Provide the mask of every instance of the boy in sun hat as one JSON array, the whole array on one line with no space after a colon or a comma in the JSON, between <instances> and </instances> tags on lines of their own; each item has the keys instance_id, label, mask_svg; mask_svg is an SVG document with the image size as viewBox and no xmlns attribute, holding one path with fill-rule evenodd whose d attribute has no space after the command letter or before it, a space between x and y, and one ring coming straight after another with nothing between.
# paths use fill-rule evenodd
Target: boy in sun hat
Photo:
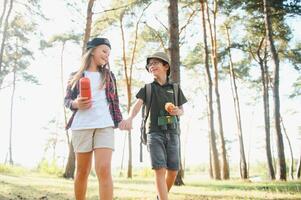
<instances>
[{"instance_id":1,"label":"boy in sun hat","mask_svg":"<svg viewBox=\"0 0 301 200\"><path fill-rule=\"evenodd\" d=\"M147 113L148 119L146 125L147 133L147 144L150 154L152 168L155 172L155 176L158 199L163 200L168 200L168 193L175 181L180 164L179 151L179 140L178 117L184 114L182 105L187 102L187 101L182 91L177 84L174 84L169 81L170 69L170 61L167 55L163 52L156 52L146 58L146 70L154 76L154 81L150 84L146 84L136 95L137 100L131 110L128 119L127 119L120 123L120 128L130 130L132 127L132 120L140 110L142 106L146 104L147 98L147 85L149 85L151 89L151 96L149 106L149 113ZM165 107L166 103L177 104L170 109L166 110ZM177 93L176 95L175 89L177 89Z\"/></svg>"}]
</instances>

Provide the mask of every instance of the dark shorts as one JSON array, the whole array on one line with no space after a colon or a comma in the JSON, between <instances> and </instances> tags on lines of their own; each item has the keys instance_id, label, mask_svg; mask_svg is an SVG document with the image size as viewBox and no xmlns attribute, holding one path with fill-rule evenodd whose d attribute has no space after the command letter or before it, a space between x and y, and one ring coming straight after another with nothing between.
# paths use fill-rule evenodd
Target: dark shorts
<instances>
[{"instance_id":1,"label":"dark shorts","mask_svg":"<svg viewBox=\"0 0 301 200\"><path fill-rule=\"evenodd\" d=\"M152 167L152 169L156 169L165 168L169 170L179 170L180 165L179 150L179 134L175 133L174 133L152 132L148 134L147 135L147 144L150 155Z\"/></svg>"}]
</instances>

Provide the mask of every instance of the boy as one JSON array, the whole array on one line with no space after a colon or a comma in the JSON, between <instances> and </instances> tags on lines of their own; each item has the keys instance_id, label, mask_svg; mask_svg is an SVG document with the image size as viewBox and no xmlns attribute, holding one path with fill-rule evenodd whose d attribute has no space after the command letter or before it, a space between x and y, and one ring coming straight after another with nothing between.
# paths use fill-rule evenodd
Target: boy
<instances>
[{"instance_id":1,"label":"boy","mask_svg":"<svg viewBox=\"0 0 301 200\"><path fill-rule=\"evenodd\" d=\"M151 84L151 100L148 120L146 124L147 132L147 144L150 154L152 168L155 172L156 186L159 200L168 200L168 192L174 183L180 165L179 150L179 143L178 116L182 116L184 112L182 106L187 101L181 89L179 87L177 97L174 96L174 85L169 82L170 68L170 62L168 56L162 52L157 52L152 55L147 57L146 62L146 70L153 75L154 80ZM132 121L146 101L146 86L144 86L136 95L137 100L130 112L129 117L120 124L120 128L128 130L132 128ZM177 98L178 105L175 106L167 111L165 108L166 103L171 103L175 104L175 98Z\"/></svg>"}]
</instances>

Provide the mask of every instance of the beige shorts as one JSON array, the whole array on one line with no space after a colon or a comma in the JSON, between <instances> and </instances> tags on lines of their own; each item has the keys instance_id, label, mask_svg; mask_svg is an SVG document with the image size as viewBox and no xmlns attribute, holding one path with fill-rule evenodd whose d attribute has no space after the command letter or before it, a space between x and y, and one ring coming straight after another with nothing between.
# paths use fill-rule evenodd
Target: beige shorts
<instances>
[{"instance_id":1,"label":"beige shorts","mask_svg":"<svg viewBox=\"0 0 301 200\"><path fill-rule=\"evenodd\" d=\"M97 148L109 148L113 150L114 150L114 130L111 126L107 128L88 129L82 130L73 130L72 133L72 142L74 150L74 152L90 152Z\"/></svg>"}]
</instances>

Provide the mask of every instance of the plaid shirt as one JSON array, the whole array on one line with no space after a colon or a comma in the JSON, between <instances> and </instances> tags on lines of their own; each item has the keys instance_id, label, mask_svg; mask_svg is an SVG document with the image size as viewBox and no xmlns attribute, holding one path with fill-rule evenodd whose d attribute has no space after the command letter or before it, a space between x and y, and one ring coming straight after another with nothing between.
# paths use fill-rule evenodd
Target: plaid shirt
<instances>
[{"instance_id":1,"label":"plaid shirt","mask_svg":"<svg viewBox=\"0 0 301 200\"><path fill-rule=\"evenodd\" d=\"M106 85L105 90L106 98L109 104L109 107L110 113L114 123L114 127L117 128L120 121L122 121L122 115L119 106L119 101L116 84L116 79L113 73L107 69L105 69L108 75L110 72L111 76L106 76ZM78 81L73 89L72 90L72 86L68 84L65 99L64 97L64 102L65 106L73 111L72 115L68 122L65 129L69 129L72 123L74 117L77 111L77 109L72 108L72 104L73 100L75 100L79 94L79 83ZM70 75L70 79L68 80L71 80L74 75L77 72L75 72ZM85 76L83 72L82 77ZM112 77L113 80L111 80L111 77ZM114 87L115 85L115 89L114 91Z\"/></svg>"}]
</instances>

